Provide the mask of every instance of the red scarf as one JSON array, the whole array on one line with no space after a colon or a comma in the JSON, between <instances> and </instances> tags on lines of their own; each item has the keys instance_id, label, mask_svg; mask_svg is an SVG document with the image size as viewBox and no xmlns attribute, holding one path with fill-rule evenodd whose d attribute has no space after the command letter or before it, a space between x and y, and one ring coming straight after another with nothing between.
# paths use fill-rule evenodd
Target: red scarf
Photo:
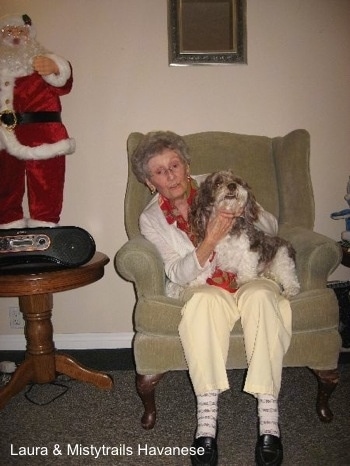
<instances>
[{"instance_id":1,"label":"red scarf","mask_svg":"<svg viewBox=\"0 0 350 466\"><path fill-rule=\"evenodd\" d=\"M177 228L185 232L193 244L195 241L195 236L190 226L189 222L185 220L177 208L166 198L159 193L159 205L164 214L168 224L176 223ZM232 293L237 292L236 275L230 272L225 272L217 267L211 277L206 280L207 284L220 287ZM187 200L189 207L192 203L195 195L198 189L198 185L194 179L190 178L187 191ZM215 255L215 252L210 260L212 261Z\"/></svg>"}]
</instances>

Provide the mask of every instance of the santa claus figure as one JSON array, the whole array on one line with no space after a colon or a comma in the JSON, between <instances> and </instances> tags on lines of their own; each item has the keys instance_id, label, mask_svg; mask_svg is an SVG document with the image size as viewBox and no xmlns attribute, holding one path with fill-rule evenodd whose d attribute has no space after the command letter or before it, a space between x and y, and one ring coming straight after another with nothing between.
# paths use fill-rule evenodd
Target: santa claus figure
<instances>
[{"instance_id":1,"label":"santa claus figure","mask_svg":"<svg viewBox=\"0 0 350 466\"><path fill-rule=\"evenodd\" d=\"M62 208L65 171L65 156L75 151L75 141L69 137L66 129L61 120L61 108L60 97L70 92L72 85L72 70L68 61L48 51L35 40L35 30L28 15L10 16L0 18L0 229L46 226L53 227L58 225ZM28 198L29 218L25 218L22 206L25 192Z\"/></svg>"}]
</instances>

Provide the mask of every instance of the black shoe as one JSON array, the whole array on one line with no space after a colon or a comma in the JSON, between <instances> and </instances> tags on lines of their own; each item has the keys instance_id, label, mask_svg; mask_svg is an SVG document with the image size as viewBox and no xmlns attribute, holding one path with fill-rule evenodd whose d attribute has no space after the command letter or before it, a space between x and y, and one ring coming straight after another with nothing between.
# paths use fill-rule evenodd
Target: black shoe
<instances>
[{"instance_id":1,"label":"black shoe","mask_svg":"<svg viewBox=\"0 0 350 466\"><path fill-rule=\"evenodd\" d=\"M191 455L192 466L217 466L218 462L218 456L217 443L215 438L209 437L200 437L195 439L192 445L192 449L195 448L196 452L195 454Z\"/></svg>"},{"instance_id":2,"label":"black shoe","mask_svg":"<svg viewBox=\"0 0 350 466\"><path fill-rule=\"evenodd\" d=\"M256 462L258 466L279 466L282 464L283 456L283 449L281 441L279 437L272 435L266 434L260 436L257 442L255 452L255 456Z\"/></svg>"}]
</instances>

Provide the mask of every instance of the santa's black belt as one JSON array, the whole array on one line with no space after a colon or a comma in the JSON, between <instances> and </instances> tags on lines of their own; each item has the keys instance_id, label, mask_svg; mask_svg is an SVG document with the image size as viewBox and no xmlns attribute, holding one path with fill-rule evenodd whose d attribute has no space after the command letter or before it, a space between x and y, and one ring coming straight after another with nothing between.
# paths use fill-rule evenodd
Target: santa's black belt
<instances>
[{"instance_id":1,"label":"santa's black belt","mask_svg":"<svg viewBox=\"0 0 350 466\"><path fill-rule=\"evenodd\" d=\"M61 122L61 112L34 112L16 113L9 110L4 110L6 111L0 112L0 124L5 126L8 129L14 129L17 125L21 124L38 123Z\"/></svg>"}]
</instances>

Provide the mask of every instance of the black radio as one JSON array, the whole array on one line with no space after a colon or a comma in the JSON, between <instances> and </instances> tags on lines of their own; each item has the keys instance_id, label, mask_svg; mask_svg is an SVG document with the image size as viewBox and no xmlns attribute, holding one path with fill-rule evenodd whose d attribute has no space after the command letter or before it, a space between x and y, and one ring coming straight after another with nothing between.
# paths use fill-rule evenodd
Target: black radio
<instances>
[{"instance_id":1,"label":"black radio","mask_svg":"<svg viewBox=\"0 0 350 466\"><path fill-rule=\"evenodd\" d=\"M94 239L87 231L79 227L71 226L58 227L46 228L46 227L22 229L0 229L0 265L1 269L15 267L20 265L49 264L64 267L76 267L87 263L93 256L96 250Z\"/></svg>"}]
</instances>

